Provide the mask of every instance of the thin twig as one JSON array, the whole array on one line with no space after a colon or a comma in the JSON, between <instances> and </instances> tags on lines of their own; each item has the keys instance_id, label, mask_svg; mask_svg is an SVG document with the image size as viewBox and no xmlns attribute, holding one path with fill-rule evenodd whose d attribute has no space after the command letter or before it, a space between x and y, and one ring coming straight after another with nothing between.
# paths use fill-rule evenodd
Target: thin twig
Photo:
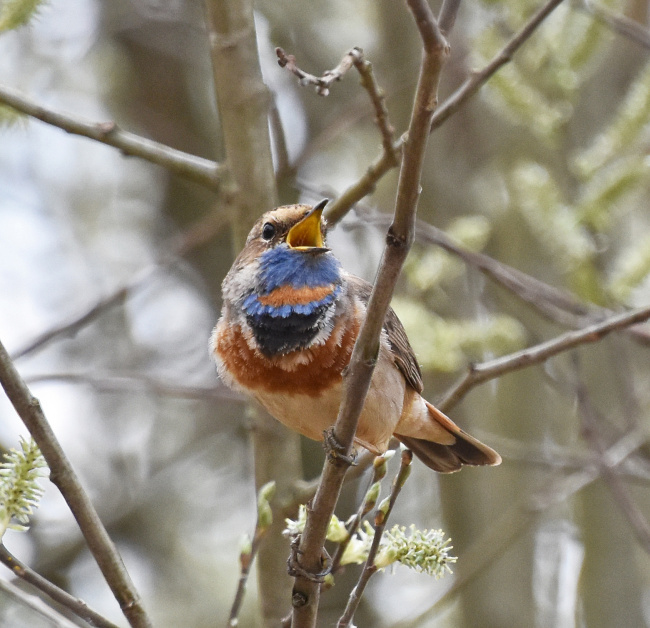
<instances>
[{"instance_id":1,"label":"thin twig","mask_svg":"<svg viewBox=\"0 0 650 628\"><path fill-rule=\"evenodd\" d=\"M354 64L361 77L361 85L368 93L375 111L375 121L382 135L382 144L384 152L393 156L397 166L399 151L394 151L394 137L395 131L390 122L388 117L388 113L385 102L385 92L378 85L372 69L372 64L366 60L359 48L359 54L354 57Z\"/></svg>"},{"instance_id":2,"label":"thin twig","mask_svg":"<svg viewBox=\"0 0 650 628\"><path fill-rule=\"evenodd\" d=\"M591 402L584 382L579 379L575 382L575 392L582 425L582 434L596 454L597 465L601 476L610 490L615 500L631 527L635 537L646 553L650 554L650 524L632 498L617 469L612 467L605 462L606 448L598 429L598 423L595 410Z\"/></svg>"},{"instance_id":3,"label":"thin twig","mask_svg":"<svg viewBox=\"0 0 650 628\"><path fill-rule=\"evenodd\" d=\"M228 621L226 625L230 628L235 628L238 624L238 617L242 605L251 567L258 552L261 543L270 528L260 528L258 522L249 552L240 556L241 566L240 576L236 592L230 612Z\"/></svg>"},{"instance_id":4,"label":"thin twig","mask_svg":"<svg viewBox=\"0 0 650 628\"><path fill-rule=\"evenodd\" d=\"M50 469L50 479L57 486L73 514L99 567L128 621L133 628L149 628L151 624L141 603L140 598L125 568L119 553L109 536L98 515L52 430L41 408L39 401L33 396L15 368L3 344L0 341L0 382L13 406L39 447Z\"/></svg>"},{"instance_id":5,"label":"thin twig","mask_svg":"<svg viewBox=\"0 0 650 628\"><path fill-rule=\"evenodd\" d=\"M125 155L138 157L163 167L177 175L193 181L213 190L219 190L226 173L224 166L212 161L175 149L163 144L123 130L113 121L93 122L76 115L72 115L44 107L20 92L7 86L0 85L0 103L7 105L18 111L75 135L83 136L119 149Z\"/></svg>"},{"instance_id":6,"label":"thin twig","mask_svg":"<svg viewBox=\"0 0 650 628\"><path fill-rule=\"evenodd\" d=\"M385 456L374 457L373 473L368 483L364 497L355 514L350 520L346 522L347 538L338 544L332 563L331 569L332 573L337 573L340 566L341 560L350 542L358 530L361 523L365 516L375 507L378 494L369 499L369 491L374 485L382 480L386 473L386 466L387 460ZM345 475L345 481L348 481L350 473Z\"/></svg>"},{"instance_id":7,"label":"thin twig","mask_svg":"<svg viewBox=\"0 0 650 628\"><path fill-rule=\"evenodd\" d=\"M458 403L476 385L495 378L507 373L541 363L558 354L583 344L600 341L609 333L616 330L620 330L645 321L650 318L650 307L645 307L612 316L603 321L591 325L581 330L568 332L550 340L509 355L471 366L465 376L435 405L444 412L447 412Z\"/></svg>"},{"instance_id":8,"label":"thin twig","mask_svg":"<svg viewBox=\"0 0 650 628\"><path fill-rule=\"evenodd\" d=\"M448 47L426 0L406 0L415 19L423 44L424 52L408 135L409 139L404 149L398 187L394 221L389 230L384 254L368 305L366 317L355 344L344 382L344 394L332 435L346 456L350 456L355 432L373 372L379 337L397 278L414 237L414 229L422 166L429 133L430 122L436 105L436 94L442 68L448 52ZM326 531L338 497L347 466L340 457L329 457L324 466L319 486L300 541L299 554L302 569L307 573L318 574L322 569L322 557ZM315 627L319 599L320 585L317 579L300 575L295 578L293 599L293 628Z\"/></svg>"},{"instance_id":9,"label":"thin twig","mask_svg":"<svg viewBox=\"0 0 650 628\"><path fill-rule=\"evenodd\" d=\"M32 585L88 623L99 628L119 628L101 615L87 606L85 602L73 596L46 579L16 558L4 545L0 543L0 562L9 568L13 574Z\"/></svg>"},{"instance_id":10,"label":"thin twig","mask_svg":"<svg viewBox=\"0 0 650 628\"><path fill-rule=\"evenodd\" d=\"M213 401L244 402L245 398L219 381L216 385L211 387L185 386L170 382L159 380L139 372L103 373L61 373L36 374L25 377L25 383L30 384L45 382L58 382L70 384L87 385L101 391L146 393L182 399Z\"/></svg>"},{"instance_id":11,"label":"thin twig","mask_svg":"<svg viewBox=\"0 0 650 628\"><path fill-rule=\"evenodd\" d=\"M38 625L46 625L52 628L78 628L78 624L74 623L47 604L41 599L35 595L29 594L11 582L0 578L0 596L3 600L2 612L7 609L7 604L4 600L10 600L15 606L20 607L23 614L33 620L38 620Z\"/></svg>"},{"instance_id":12,"label":"thin twig","mask_svg":"<svg viewBox=\"0 0 650 628\"><path fill-rule=\"evenodd\" d=\"M357 583L351 592L344 612L338 622L338 628L347 628L351 623L370 578L378 571L375 561L384 530L397 498L410 472L410 467L413 457L411 450L403 450L401 456L401 463L400 468L393 482L388 506L385 512L378 510L375 520L375 532L369 553Z\"/></svg>"},{"instance_id":13,"label":"thin twig","mask_svg":"<svg viewBox=\"0 0 650 628\"><path fill-rule=\"evenodd\" d=\"M303 70L297 66L295 56L287 53L281 48L277 46L276 53L278 60L278 64L282 67L287 69L300 79L300 83L304 86L309 85L315 86L317 93L322 96L328 96L332 84L337 81L341 80L344 75L355 64L355 60L364 54L361 49L357 47L353 48L344 55L340 63L334 69L326 71L322 76L318 77Z\"/></svg>"},{"instance_id":14,"label":"thin twig","mask_svg":"<svg viewBox=\"0 0 650 628\"><path fill-rule=\"evenodd\" d=\"M335 225L355 203L373 191L377 181L389 170L399 165L404 138L394 141L394 129L390 123L385 103L385 94L378 84L373 72L371 63L366 60L361 49L356 46L346 54L337 68L326 72L320 77L307 73L298 67L294 56L286 53L280 48L276 49L280 65L286 68L298 77L303 85L315 85L319 94L326 96L333 82L339 80L354 65L361 77L361 84L368 93L375 112L375 120L382 137L382 152L378 159L370 165L362 178L331 203L326 213L326 217L329 225Z\"/></svg>"},{"instance_id":15,"label":"thin twig","mask_svg":"<svg viewBox=\"0 0 650 628\"><path fill-rule=\"evenodd\" d=\"M615 13L589 0L583 0L583 5L586 10L602 23L609 27L613 31L650 50L650 31L636 21L627 17L627 16Z\"/></svg>"},{"instance_id":16,"label":"thin twig","mask_svg":"<svg viewBox=\"0 0 650 628\"><path fill-rule=\"evenodd\" d=\"M178 258L186 255L196 248L209 241L226 223L226 218L223 213L215 211L198 220L179 236L173 236L167 245L163 247L164 251L159 260L137 272L129 281L116 288L109 294L100 298L77 314L67 320L56 324L12 353L12 359L17 360L43 348L53 341L63 337L73 337L82 329L103 314L113 308L121 305L138 290L145 286L157 272L172 265L177 262Z\"/></svg>"}]
</instances>

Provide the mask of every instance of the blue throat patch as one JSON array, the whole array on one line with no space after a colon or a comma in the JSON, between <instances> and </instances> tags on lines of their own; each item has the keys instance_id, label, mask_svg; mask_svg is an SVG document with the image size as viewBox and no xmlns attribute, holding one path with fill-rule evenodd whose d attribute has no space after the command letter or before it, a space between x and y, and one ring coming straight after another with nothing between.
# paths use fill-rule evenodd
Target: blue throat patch
<instances>
[{"instance_id":1,"label":"blue throat patch","mask_svg":"<svg viewBox=\"0 0 650 628\"><path fill-rule=\"evenodd\" d=\"M260 258L261 283L263 294L268 294L277 287L289 285L294 288L326 286L340 282L340 265L337 259L332 255L320 253L312 254L300 251L292 250L285 245L281 245L262 254Z\"/></svg>"},{"instance_id":2,"label":"blue throat patch","mask_svg":"<svg viewBox=\"0 0 650 628\"><path fill-rule=\"evenodd\" d=\"M260 273L259 292L252 292L244 298L242 306L261 351L269 356L285 353L308 346L322 326L325 314L335 301L341 291L340 265L334 256L320 253L313 254L292 250L282 245L262 254L260 261ZM259 298L282 286L289 286L295 289L332 286L332 290L323 298L306 303L294 304L272 305L260 303Z\"/></svg>"}]
</instances>

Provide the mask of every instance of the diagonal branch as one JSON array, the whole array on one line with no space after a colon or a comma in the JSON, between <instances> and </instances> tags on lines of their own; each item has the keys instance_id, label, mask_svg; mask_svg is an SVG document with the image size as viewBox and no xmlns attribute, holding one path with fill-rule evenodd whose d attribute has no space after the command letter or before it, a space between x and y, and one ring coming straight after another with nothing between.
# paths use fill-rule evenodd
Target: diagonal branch
<instances>
[{"instance_id":1,"label":"diagonal branch","mask_svg":"<svg viewBox=\"0 0 650 628\"><path fill-rule=\"evenodd\" d=\"M166 247L162 247L165 251L158 260L136 273L130 280L114 289L111 293L98 299L79 313L43 332L19 349L12 353L12 359L17 360L43 348L53 341L63 337L73 337L82 329L104 313L122 304L138 290L147 284L157 272L173 265L183 256L207 242L226 225L226 217L225 213L215 211L196 221L184 232L178 236L173 236Z\"/></svg>"},{"instance_id":2,"label":"diagonal branch","mask_svg":"<svg viewBox=\"0 0 650 628\"><path fill-rule=\"evenodd\" d=\"M650 50L650 30L627 16L617 14L589 0L583 0L583 7L598 20L607 26L613 31Z\"/></svg>"},{"instance_id":3,"label":"diagonal branch","mask_svg":"<svg viewBox=\"0 0 650 628\"><path fill-rule=\"evenodd\" d=\"M621 330L650 319L650 306L633 310L613 316L603 321L591 325L581 330L568 332L553 339L512 354L482 363L470 366L467 373L436 405L441 411L447 412L458 403L473 387L507 373L541 363L558 354L583 344L599 341L612 331Z\"/></svg>"},{"instance_id":4,"label":"diagonal branch","mask_svg":"<svg viewBox=\"0 0 650 628\"><path fill-rule=\"evenodd\" d=\"M118 628L117 626L89 607L81 600L63 590L24 564L6 549L5 545L0 542L0 562L9 568L13 574L32 585L88 623L99 628Z\"/></svg>"},{"instance_id":5,"label":"diagonal branch","mask_svg":"<svg viewBox=\"0 0 650 628\"><path fill-rule=\"evenodd\" d=\"M385 250L368 305L366 318L357 339L344 382L344 393L336 423L331 433L346 456L350 455L358 421L369 387L379 346L379 337L397 278L414 237L415 220L422 167L432 117L437 101L437 90L442 68L448 53L448 47L426 0L406 0L416 22L424 48L421 68L408 135L409 139L405 144L398 186L394 221L388 231ZM319 574L322 570L322 558L326 531L337 501L347 466L341 457L330 456L324 466L319 487L308 515L297 556L300 556L302 574L295 578L293 598L293 628L314 627L316 620L320 590L318 578L308 578L307 574Z\"/></svg>"},{"instance_id":6,"label":"diagonal branch","mask_svg":"<svg viewBox=\"0 0 650 628\"><path fill-rule=\"evenodd\" d=\"M75 518L92 554L128 621L133 628L149 628L151 624L142 605L138 594L115 546L108 534L48 422L38 400L31 393L13 364L3 344L0 341L0 382L13 406L39 447L51 471L50 479L59 489Z\"/></svg>"},{"instance_id":7,"label":"diagonal branch","mask_svg":"<svg viewBox=\"0 0 650 628\"><path fill-rule=\"evenodd\" d=\"M219 189L225 177L226 169L218 163L175 149L163 144L123 130L114 121L100 122L93 122L76 115L71 115L42 106L19 91L0 84L0 103L7 105L20 112L72 134L82 136L119 149L125 155L138 157L161 166L182 177L200 184L215 191Z\"/></svg>"}]
</instances>

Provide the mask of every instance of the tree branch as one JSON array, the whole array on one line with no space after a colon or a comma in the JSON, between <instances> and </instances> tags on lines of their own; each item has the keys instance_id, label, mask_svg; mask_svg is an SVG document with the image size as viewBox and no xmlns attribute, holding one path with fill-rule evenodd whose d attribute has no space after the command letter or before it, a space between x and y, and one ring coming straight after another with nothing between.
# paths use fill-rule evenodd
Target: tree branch
<instances>
[{"instance_id":1,"label":"tree branch","mask_svg":"<svg viewBox=\"0 0 650 628\"><path fill-rule=\"evenodd\" d=\"M600 341L604 336L613 331L623 329L636 324L644 322L650 318L650 307L646 307L616 315L577 331L572 331L540 344L525 349L521 351L470 367L466 375L436 405L442 412L447 412L458 403L476 385L495 378L507 373L541 363L558 354L583 344Z\"/></svg>"},{"instance_id":2,"label":"tree branch","mask_svg":"<svg viewBox=\"0 0 650 628\"><path fill-rule=\"evenodd\" d=\"M0 103L7 105L20 112L72 134L82 136L119 149L125 155L138 157L163 167L178 175L216 191L220 189L226 171L224 167L215 162L189 154L152 140L120 129L114 121L92 122L75 115L71 115L42 106L18 91L7 86L0 85Z\"/></svg>"},{"instance_id":3,"label":"tree branch","mask_svg":"<svg viewBox=\"0 0 650 628\"><path fill-rule=\"evenodd\" d=\"M50 469L50 479L59 489L75 518L92 554L128 621L133 628L150 628L151 624L141 603L140 598L125 568L120 556L52 430L42 410L39 402L31 393L15 368L3 344L0 341L0 382L13 406L39 447Z\"/></svg>"},{"instance_id":4,"label":"tree branch","mask_svg":"<svg viewBox=\"0 0 650 628\"><path fill-rule=\"evenodd\" d=\"M494 58L481 70L475 73L439 107L432 117L430 131L437 129L450 117L456 113L497 71L511 59L514 54L530 37L552 11L560 4L563 0L549 0L522 28ZM326 217L330 225L335 224L342 219L354 205L374 190L379 180L396 165L386 151L382 152L359 180L350 186L331 204L326 212ZM446 0L441 10L441 17L444 17L446 28L451 28L459 4L458 0ZM392 153L398 156L406 139L404 135L393 144ZM447 34L447 30L441 28L443 34Z\"/></svg>"},{"instance_id":5,"label":"tree branch","mask_svg":"<svg viewBox=\"0 0 650 628\"><path fill-rule=\"evenodd\" d=\"M596 412L591 403L585 384L578 379L575 384L575 393L578 403L578 409L580 414L582 427L582 434L596 455L597 467L601 476L610 490L615 501L618 505L633 531L634 536L646 553L650 554L650 524L632 498L617 469L605 463L606 447L599 433Z\"/></svg>"},{"instance_id":6,"label":"tree branch","mask_svg":"<svg viewBox=\"0 0 650 628\"><path fill-rule=\"evenodd\" d=\"M238 191L235 199L235 209L230 216L233 246L237 253L242 247L252 225L260 214L277 206L277 193L269 133L269 116L270 94L262 79L256 35L252 0L205 0L206 13L215 92L229 171ZM255 418L252 434L257 492L272 479L276 482L278 502L289 501L295 483L302 475L300 437L260 409L254 408ZM290 595L291 580L286 576L287 545L282 533L284 520L275 519L257 555L259 597L264 626L277 626Z\"/></svg>"},{"instance_id":7,"label":"tree branch","mask_svg":"<svg viewBox=\"0 0 650 628\"><path fill-rule=\"evenodd\" d=\"M650 50L650 31L636 21L631 19L624 15L617 14L588 0L583 0L583 7L599 21L607 26L613 31Z\"/></svg>"},{"instance_id":8,"label":"tree branch","mask_svg":"<svg viewBox=\"0 0 650 628\"><path fill-rule=\"evenodd\" d=\"M369 387L378 350L379 337L395 284L413 239L421 173L431 120L436 104L436 94L442 67L448 53L448 47L426 0L406 0L415 20L423 43L424 51L407 140L405 144L398 187L394 220L388 232L385 250L368 305L366 318L356 341L344 381L344 394L332 434L346 455L350 455L358 421ZM322 571L322 558L326 531L337 500L347 467L340 458L330 456L326 461L312 508L308 512L307 523L300 540L298 554L303 572L316 574ZM303 628L315 626L319 599L320 585L317 579L298 574L294 582L292 628Z\"/></svg>"},{"instance_id":9,"label":"tree branch","mask_svg":"<svg viewBox=\"0 0 650 628\"><path fill-rule=\"evenodd\" d=\"M60 604L88 623L99 628L118 628L117 626L89 607L81 600L71 595L46 579L16 558L4 545L0 542L0 562L9 568L13 574L32 585L56 602Z\"/></svg>"},{"instance_id":10,"label":"tree branch","mask_svg":"<svg viewBox=\"0 0 650 628\"><path fill-rule=\"evenodd\" d=\"M10 582L0 578L0 594L3 599L9 598L18 606L23 607L21 615L24 615L24 609L29 609L29 613L40 620L44 620L47 624L53 628L78 628L78 624L74 623L47 604L38 597L27 593L22 589ZM42 625L43 621L39 621L37 625ZM3 611L6 609L3 604Z\"/></svg>"}]
</instances>

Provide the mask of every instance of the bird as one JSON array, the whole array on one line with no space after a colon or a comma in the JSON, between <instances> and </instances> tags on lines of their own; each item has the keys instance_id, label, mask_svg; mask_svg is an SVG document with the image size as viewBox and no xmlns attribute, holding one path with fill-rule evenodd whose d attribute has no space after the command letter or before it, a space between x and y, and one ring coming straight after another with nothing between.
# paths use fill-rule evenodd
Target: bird
<instances>
[{"instance_id":1,"label":"bird","mask_svg":"<svg viewBox=\"0 0 650 628\"><path fill-rule=\"evenodd\" d=\"M343 392L343 379L357 336L365 318L372 285L345 270L326 243L326 222L322 212L328 200L312 205L301 204L285 205L264 213L253 226L242 249L222 282L222 313L210 337L210 350L216 363L218 375L225 384L254 398L274 417L291 429L311 439L323 441L328 429L335 423ZM354 443L377 455L385 454L394 436L434 471L445 473L457 471L464 465L498 465L502 461L498 453L464 431L422 396L423 386L421 371L403 326L391 307L384 322L373 376L359 419Z\"/></svg>"}]
</instances>

